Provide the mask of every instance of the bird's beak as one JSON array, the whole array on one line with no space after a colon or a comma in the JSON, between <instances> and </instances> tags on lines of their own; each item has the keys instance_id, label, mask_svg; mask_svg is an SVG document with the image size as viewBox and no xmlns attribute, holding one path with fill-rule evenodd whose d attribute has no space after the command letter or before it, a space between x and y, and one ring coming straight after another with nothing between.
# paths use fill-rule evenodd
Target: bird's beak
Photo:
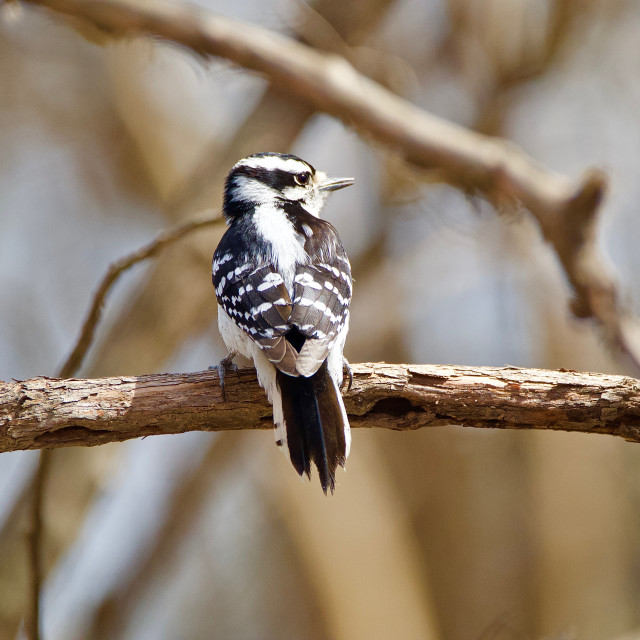
<instances>
[{"instance_id":1,"label":"bird's beak","mask_svg":"<svg viewBox=\"0 0 640 640\"><path fill-rule=\"evenodd\" d=\"M341 189L350 186L354 183L354 178L342 178L326 177L322 182L317 188L318 190L323 191L333 191Z\"/></svg>"}]
</instances>

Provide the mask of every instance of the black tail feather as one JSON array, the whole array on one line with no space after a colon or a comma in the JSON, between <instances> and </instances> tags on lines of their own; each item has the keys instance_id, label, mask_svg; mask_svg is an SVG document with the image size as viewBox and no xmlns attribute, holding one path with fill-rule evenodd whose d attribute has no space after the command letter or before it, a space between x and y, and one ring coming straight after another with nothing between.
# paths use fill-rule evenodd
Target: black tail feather
<instances>
[{"instance_id":1,"label":"black tail feather","mask_svg":"<svg viewBox=\"0 0 640 640\"><path fill-rule=\"evenodd\" d=\"M345 426L339 398L325 362L315 374L307 378L289 376L278 371L276 380L282 395L283 414L286 425L287 441L291 460L296 471L301 475L305 472L310 478L312 461L317 467L322 488L325 493L329 490L333 493L335 486L335 472L338 465L344 466L346 459Z\"/></svg>"}]
</instances>

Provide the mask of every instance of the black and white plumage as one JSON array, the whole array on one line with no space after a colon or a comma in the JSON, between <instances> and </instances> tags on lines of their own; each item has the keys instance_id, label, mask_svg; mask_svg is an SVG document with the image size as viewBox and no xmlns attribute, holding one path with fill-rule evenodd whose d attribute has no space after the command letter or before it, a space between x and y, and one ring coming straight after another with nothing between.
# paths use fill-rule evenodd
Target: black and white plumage
<instances>
[{"instance_id":1,"label":"black and white plumage","mask_svg":"<svg viewBox=\"0 0 640 640\"><path fill-rule=\"evenodd\" d=\"M273 406L276 442L289 456L297 473L311 475L311 461L316 465L323 491L334 490L336 467L344 465L350 449L350 429L340 390L343 377L343 350L348 328L352 281L349 261L336 231L330 223L318 217L328 194L353 183L351 178L330 178L296 156L272 153L260 153L241 160L230 170L225 187L224 214L229 226L213 256L212 274L218 305L219 328L230 355L240 354L253 360L259 381Z\"/></svg>"}]
</instances>

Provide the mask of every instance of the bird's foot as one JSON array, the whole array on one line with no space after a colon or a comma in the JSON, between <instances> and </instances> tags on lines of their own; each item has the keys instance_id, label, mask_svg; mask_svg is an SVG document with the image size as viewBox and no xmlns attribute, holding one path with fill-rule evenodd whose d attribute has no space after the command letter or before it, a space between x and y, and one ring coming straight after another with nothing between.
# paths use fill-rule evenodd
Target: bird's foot
<instances>
[{"instance_id":1,"label":"bird's foot","mask_svg":"<svg viewBox=\"0 0 640 640\"><path fill-rule=\"evenodd\" d=\"M353 371L351 366L348 360L343 355L343 370L346 369L347 374L349 378L349 382L347 390L348 393L351 390L354 376L353 375Z\"/></svg>"},{"instance_id":2,"label":"bird's foot","mask_svg":"<svg viewBox=\"0 0 640 640\"><path fill-rule=\"evenodd\" d=\"M218 374L219 379L222 392L222 398L226 403L225 377L228 369L237 374L238 369L237 365L233 363L233 359L238 353L231 351L226 357L222 359L218 365L213 365L209 367L209 370L216 370Z\"/></svg>"}]
</instances>

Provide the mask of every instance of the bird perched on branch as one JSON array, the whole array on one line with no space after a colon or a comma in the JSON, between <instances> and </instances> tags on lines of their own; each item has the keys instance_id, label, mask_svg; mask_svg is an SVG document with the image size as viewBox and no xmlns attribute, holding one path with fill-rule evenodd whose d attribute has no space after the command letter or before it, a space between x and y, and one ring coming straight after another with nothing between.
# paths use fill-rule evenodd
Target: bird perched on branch
<instances>
[{"instance_id":1,"label":"bird perched on branch","mask_svg":"<svg viewBox=\"0 0 640 640\"><path fill-rule=\"evenodd\" d=\"M259 153L240 160L231 170L226 180L223 211L228 227L213 256L212 277L218 304L218 325L229 354L218 366L223 393L225 369L237 353L253 360L259 381L273 406L276 442L289 456L297 473L310 475L312 461L317 468L323 492L334 491L336 466L344 466L350 447L350 429L340 390L343 378L343 350L349 324L349 307L352 291L350 264L337 232L330 223L318 217L329 193L353 184L353 178L331 178L296 156L276 153Z\"/></svg>"}]
</instances>

